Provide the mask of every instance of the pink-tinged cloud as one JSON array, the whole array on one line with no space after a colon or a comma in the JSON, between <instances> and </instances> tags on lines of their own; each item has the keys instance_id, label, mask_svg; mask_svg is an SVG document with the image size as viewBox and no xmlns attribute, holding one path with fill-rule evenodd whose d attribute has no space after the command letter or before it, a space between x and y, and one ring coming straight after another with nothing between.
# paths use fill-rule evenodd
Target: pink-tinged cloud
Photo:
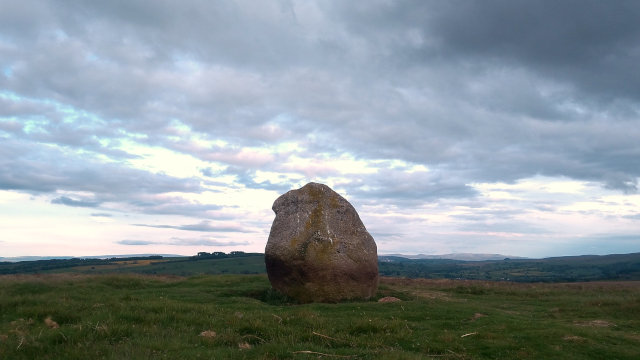
<instances>
[{"instance_id":1,"label":"pink-tinged cloud","mask_svg":"<svg viewBox=\"0 0 640 360\"><path fill-rule=\"evenodd\" d=\"M247 241L232 241L218 240L210 237L190 238L184 238L174 237L167 241L156 241L144 240L126 239L115 242L116 244L130 246L166 245L173 246L219 246L223 247L238 246L245 246L251 244Z\"/></svg>"},{"instance_id":2,"label":"pink-tinged cloud","mask_svg":"<svg viewBox=\"0 0 640 360\"><path fill-rule=\"evenodd\" d=\"M300 160L292 163L291 162L281 166L281 170L288 172L300 173L304 174L307 178L324 177L339 174L339 170L326 161L318 160L315 159L306 160L304 161Z\"/></svg>"},{"instance_id":3,"label":"pink-tinged cloud","mask_svg":"<svg viewBox=\"0 0 640 360\"><path fill-rule=\"evenodd\" d=\"M274 162L275 156L265 151L261 151L247 148L242 148L208 147L199 144L192 141L179 141L166 144L169 147L177 151L190 154L203 160L219 162L230 165L252 168L259 168Z\"/></svg>"},{"instance_id":4,"label":"pink-tinged cloud","mask_svg":"<svg viewBox=\"0 0 640 360\"><path fill-rule=\"evenodd\" d=\"M210 161L216 161L232 165L247 167L261 167L271 163L275 160L274 156L268 153L266 153L248 149L240 149L239 151L227 150L224 151L210 152L204 155L203 158Z\"/></svg>"}]
</instances>

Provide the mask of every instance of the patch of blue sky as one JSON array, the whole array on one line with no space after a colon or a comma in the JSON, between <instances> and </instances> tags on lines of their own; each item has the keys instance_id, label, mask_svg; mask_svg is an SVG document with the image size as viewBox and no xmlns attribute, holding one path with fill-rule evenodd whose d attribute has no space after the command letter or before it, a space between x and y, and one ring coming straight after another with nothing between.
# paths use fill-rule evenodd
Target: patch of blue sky
<instances>
[{"instance_id":1,"label":"patch of blue sky","mask_svg":"<svg viewBox=\"0 0 640 360\"><path fill-rule=\"evenodd\" d=\"M57 111L63 115L63 121L66 123L73 123L81 121L85 125L89 123L100 125L106 125L106 121L96 115L91 113L84 110L78 109L70 105L68 105L58 102L47 99L44 103L54 106Z\"/></svg>"},{"instance_id":2,"label":"patch of blue sky","mask_svg":"<svg viewBox=\"0 0 640 360\"><path fill-rule=\"evenodd\" d=\"M140 141L149 139L149 135L148 134L140 133L135 133L126 131L122 129L118 131L122 136L122 137L127 139L131 141Z\"/></svg>"},{"instance_id":3,"label":"patch of blue sky","mask_svg":"<svg viewBox=\"0 0 640 360\"><path fill-rule=\"evenodd\" d=\"M27 102L33 104L40 104L52 108L61 115L62 122L71 123L81 122L85 127L89 124L96 126L106 126L108 123L98 116L87 111L78 109L73 106L66 104L47 98L32 98L20 95L14 92L8 91L0 91L0 98L18 103L23 102ZM38 128L42 127L50 122L50 120L44 116L38 116L24 119L26 123L25 132L33 132Z\"/></svg>"},{"instance_id":4,"label":"patch of blue sky","mask_svg":"<svg viewBox=\"0 0 640 360\"><path fill-rule=\"evenodd\" d=\"M85 55L85 60L89 61L90 62L96 62L100 60L100 57L93 53L89 53Z\"/></svg>"},{"instance_id":5,"label":"patch of blue sky","mask_svg":"<svg viewBox=\"0 0 640 360\"><path fill-rule=\"evenodd\" d=\"M54 36L56 40L61 41L69 39L69 35L62 29L58 29L60 28L53 30L53 36Z\"/></svg>"},{"instance_id":6,"label":"patch of blue sky","mask_svg":"<svg viewBox=\"0 0 640 360\"><path fill-rule=\"evenodd\" d=\"M7 90L3 91L0 91L0 98L2 98L6 100L16 101L27 100L27 98L26 97L22 97L15 93L10 91L5 91Z\"/></svg>"},{"instance_id":7,"label":"patch of blue sky","mask_svg":"<svg viewBox=\"0 0 640 360\"><path fill-rule=\"evenodd\" d=\"M166 136L167 139L171 141L179 141L183 139L187 136L191 137L193 135L191 127L178 119L175 118L170 120L169 126L172 130L171 133Z\"/></svg>"},{"instance_id":8,"label":"patch of blue sky","mask_svg":"<svg viewBox=\"0 0 640 360\"><path fill-rule=\"evenodd\" d=\"M49 122L49 120L44 118L31 118L23 120L23 129L24 133L29 134L35 134L45 132L44 129Z\"/></svg>"}]
</instances>

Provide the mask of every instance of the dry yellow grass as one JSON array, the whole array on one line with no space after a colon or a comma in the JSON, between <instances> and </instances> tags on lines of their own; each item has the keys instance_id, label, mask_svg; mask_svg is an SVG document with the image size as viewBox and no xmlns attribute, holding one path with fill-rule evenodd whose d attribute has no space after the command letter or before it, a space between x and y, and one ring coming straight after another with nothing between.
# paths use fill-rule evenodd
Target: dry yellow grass
<instances>
[{"instance_id":1,"label":"dry yellow grass","mask_svg":"<svg viewBox=\"0 0 640 360\"><path fill-rule=\"evenodd\" d=\"M155 263L164 262L168 260L160 259L152 260L146 259L144 260L131 260L115 261L114 264L130 266L143 266L150 265L151 263Z\"/></svg>"},{"instance_id":2,"label":"dry yellow grass","mask_svg":"<svg viewBox=\"0 0 640 360\"><path fill-rule=\"evenodd\" d=\"M53 329L57 329L60 327L58 323L55 321L49 316L50 317L45 318L44 321L45 325L50 328Z\"/></svg>"},{"instance_id":3,"label":"dry yellow grass","mask_svg":"<svg viewBox=\"0 0 640 360\"><path fill-rule=\"evenodd\" d=\"M615 326L615 324L609 321L603 320L591 320L593 321L574 322L574 324L578 326L593 327L610 327Z\"/></svg>"},{"instance_id":4,"label":"dry yellow grass","mask_svg":"<svg viewBox=\"0 0 640 360\"><path fill-rule=\"evenodd\" d=\"M207 330L203 331L198 335L202 337L211 339L216 337L217 335L215 331L210 330Z\"/></svg>"}]
</instances>

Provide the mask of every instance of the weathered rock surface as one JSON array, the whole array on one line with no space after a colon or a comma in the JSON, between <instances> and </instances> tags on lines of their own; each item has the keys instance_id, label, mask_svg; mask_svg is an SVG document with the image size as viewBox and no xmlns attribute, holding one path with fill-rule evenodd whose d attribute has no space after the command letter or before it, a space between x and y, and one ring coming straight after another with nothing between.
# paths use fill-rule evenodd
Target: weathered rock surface
<instances>
[{"instance_id":1,"label":"weathered rock surface","mask_svg":"<svg viewBox=\"0 0 640 360\"><path fill-rule=\"evenodd\" d=\"M274 203L272 209L276 214L265 250L265 259L268 276L273 287L283 293L302 302L336 302L344 299L361 298L369 298L376 293L378 282L377 248L374 240L365 227L354 208L349 202L326 185L315 183L310 183L297 190L292 190L279 197Z\"/></svg>"}]
</instances>

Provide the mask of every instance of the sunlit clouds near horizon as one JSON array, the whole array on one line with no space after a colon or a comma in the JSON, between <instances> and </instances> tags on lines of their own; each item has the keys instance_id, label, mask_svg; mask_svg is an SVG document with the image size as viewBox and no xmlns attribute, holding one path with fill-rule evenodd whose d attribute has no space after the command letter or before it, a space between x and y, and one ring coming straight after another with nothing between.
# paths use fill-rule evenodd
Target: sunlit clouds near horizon
<instances>
[{"instance_id":1,"label":"sunlit clouds near horizon","mask_svg":"<svg viewBox=\"0 0 640 360\"><path fill-rule=\"evenodd\" d=\"M135 1L0 1L0 257L60 255L73 256L116 254L195 254L200 251L263 251L274 216L271 207L278 195L312 181L328 184L353 204L376 241L379 254L495 253L529 257L640 252L640 71L640 3L633 1L283 1L161 2Z\"/></svg>"}]
</instances>

